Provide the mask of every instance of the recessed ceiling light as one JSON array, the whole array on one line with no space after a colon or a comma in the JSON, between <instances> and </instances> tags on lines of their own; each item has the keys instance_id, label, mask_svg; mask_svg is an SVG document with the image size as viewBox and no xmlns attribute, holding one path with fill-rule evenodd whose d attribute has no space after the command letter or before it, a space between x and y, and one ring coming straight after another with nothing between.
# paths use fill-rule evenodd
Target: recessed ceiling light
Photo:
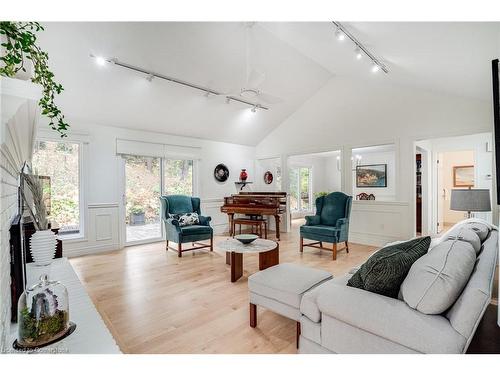
<instances>
[{"instance_id":1,"label":"recessed ceiling light","mask_svg":"<svg viewBox=\"0 0 500 375\"><path fill-rule=\"evenodd\" d=\"M341 28L337 28L336 33L335 31L335 35L337 39L337 40L341 41L345 40L345 34L339 29Z\"/></svg>"}]
</instances>

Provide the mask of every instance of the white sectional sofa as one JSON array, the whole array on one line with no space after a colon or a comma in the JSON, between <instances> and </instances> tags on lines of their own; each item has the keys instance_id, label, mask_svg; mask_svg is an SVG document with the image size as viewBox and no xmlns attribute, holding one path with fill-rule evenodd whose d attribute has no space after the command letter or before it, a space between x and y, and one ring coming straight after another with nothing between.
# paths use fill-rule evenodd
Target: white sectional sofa
<instances>
[{"instance_id":1,"label":"white sectional sofa","mask_svg":"<svg viewBox=\"0 0 500 375\"><path fill-rule=\"evenodd\" d=\"M250 303L268 308L299 322L299 353L465 353L479 323L491 299L492 287L498 254L498 231L492 227L480 241L468 247L468 251L474 247L476 252L471 273L453 298L452 305L442 313L432 314L419 311L431 308L438 295L448 297L448 287L455 282L449 268L450 259L443 260L443 265L425 265L425 258L418 267L413 265L403 285L411 278L405 287L407 294L413 284L421 288L419 277L434 277L432 284L437 294L433 294L427 288L423 291L426 295L420 298L414 307L410 307L402 295L396 299L345 285L357 268L342 277L330 278L309 267L310 272L316 274L316 280L311 276L304 278L307 273L304 269L296 272L298 265L279 265L275 271L271 268L253 275L249 281ZM447 239L447 234L435 242L454 241L454 243L467 242L468 238L458 237L455 232L454 239ZM295 294L292 305L280 297L284 293L289 296ZM458 246L455 250L455 259L462 250ZM293 283L283 282L291 277L295 279ZM283 289L276 294L275 289Z\"/></svg>"}]
</instances>

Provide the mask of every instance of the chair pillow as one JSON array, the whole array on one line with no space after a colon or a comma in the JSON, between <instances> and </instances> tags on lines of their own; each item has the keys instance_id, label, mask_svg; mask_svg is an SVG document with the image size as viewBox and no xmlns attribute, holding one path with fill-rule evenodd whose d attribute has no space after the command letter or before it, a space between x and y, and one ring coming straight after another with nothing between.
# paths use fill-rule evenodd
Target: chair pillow
<instances>
[{"instance_id":1,"label":"chair pillow","mask_svg":"<svg viewBox=\"0 0 500 375\"><path fill-rule=\"evenodd\" d=\"M347 285L379 294L394 298L398 298L399 290L413 263L427 252L431 241L430 237L427 236L396 244L384 247L371 256L348 281Z\"/></svg>"},{"instance_id":2,"label":"chair pillow","mask_svg":"<svg viewBox=\"0 0 500 375\"><path fill-rule=\"evenodd\" d=\"M193 212L194 213L176 214L169 214L169 217L178 221L179 222L179 226L184 227L182 226L194 225L199 224L199 217L197 213Z\"/></svg>"},{"instance_id":3,"label":"chair pillow","mask_svg":"<svg viewBox=\"0 0 500 375\"><path fill-rule=\"evenodd\" d=\"M402 285L401 290L404 301L411 307L425 314L441 314L453 305L467 283L475 265L476 259L476 253L471 243L457 239L444 241L432 249L414 263Z\"/></svg>"}]
</instances>

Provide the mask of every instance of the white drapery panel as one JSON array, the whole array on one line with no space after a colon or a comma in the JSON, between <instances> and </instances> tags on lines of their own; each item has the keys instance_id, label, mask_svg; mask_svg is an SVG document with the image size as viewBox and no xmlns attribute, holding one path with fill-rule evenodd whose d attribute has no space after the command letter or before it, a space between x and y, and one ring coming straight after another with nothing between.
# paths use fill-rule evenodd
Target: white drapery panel
<instances>
[{"instance_id":1,"label":"white drapery panel","mask_svg":"<svg viewBox=\"0 0 500 375\"><path fill-rule=\"evenodd\" d=\"M1 157L6 161L6 167L15 173L19 173L22 167L25 162L31 163L39 116L39 108L37 102L32 100L28 100L21 105L13 117L6 123L4 141L0 148Z\"/></svg>"},{"instance_id":2,"label":"white drapery panel","mask_svg":"<svg viewBox=\"0 0 500 375\"><path fill-rule=\"evenodd\" d=\"M187 146L168 144L148 142L120 139L116 139L116 153L119 155L128 155L147 156L174 159L180 159L197 160L201 158L201 147L191 146Z\"/></svg>"}]
</instances>

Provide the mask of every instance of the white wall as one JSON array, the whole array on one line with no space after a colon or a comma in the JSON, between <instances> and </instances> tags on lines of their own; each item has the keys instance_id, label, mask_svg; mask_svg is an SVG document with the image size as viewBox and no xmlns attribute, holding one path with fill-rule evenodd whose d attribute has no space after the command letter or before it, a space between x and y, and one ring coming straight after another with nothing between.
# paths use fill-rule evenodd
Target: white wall
<instances>
[{"instance_id":1,"label":"white wall","mask_svg":"<svg viewBox=\"0 0 500 375\"><path fill-rule=\"evenodd\" d=\"M86 150L82 166L84 174L82 180L87 182L85 197L85 212L86 218L85 238L65 241L63 246L66 257L117 249L124 243L121 223L123 212L123 163L121 157L116 154L116 138L149 142L170 144L200 147L200 159L197 165L198 169L197 192L202 201L202 214L212 216L212 224L217 234L227 230L227 216L219 211L224 197L237 192L234 182L238 180L240 170L245 167L249 174L249 181L255 177L255 151L254 147L190 138L83 123L73 123L68 139L84 139ZM213 176L214 167L222 162L230 169L230 178L224 183L218 183Z\"/></svg>"},{"instance_id":2,"label":"white wall","mask_svg":"<svg viewBox=\"0 0 500 375\"><path fill-rule=\"evenodd\" d=\"M443 94L406 87L391 85L389 76L379 77L371 81L359 81L343 77L334 77L257 146L257 156L261 158L270 155L281 155L285 157L290 154L319 152L334 149L343 149L343 191L352 192L352 182L350 168L351 148L384 144L395 144L396 160L396 196L394 202L359 202L353 205L353 213L351 223L351 240L374 244L382 244L388 240L413 236L415 232L415 140L491 131L493 121L490 102ZM379 226L384 224L398 223L396 230L387 236ZM364 209L370 212L360 212Z\"/></svg>"}]
</instances>

